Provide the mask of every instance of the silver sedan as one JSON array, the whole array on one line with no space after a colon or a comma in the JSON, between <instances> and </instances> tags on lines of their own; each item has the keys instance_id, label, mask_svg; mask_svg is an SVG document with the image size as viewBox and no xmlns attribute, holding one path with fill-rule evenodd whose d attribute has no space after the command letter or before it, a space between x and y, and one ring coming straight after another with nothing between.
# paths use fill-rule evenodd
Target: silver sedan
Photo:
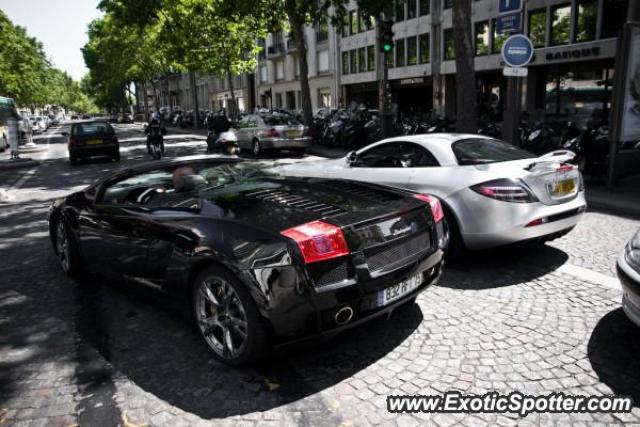
<instances>
[{"instance_id":1,"label":"silver sedan","mask_svg":"<svg viewBox=\"0 0 640 427\"><path fill-rule=\"evenodd\" d=\"M260 114L250 114L242 117L239 122L237 127L236 134L238 140L238 144L241 150L249 150L257 157L269 150L278 150L285 149L293 151L299 155L303 155L305 151L310 145L310 138L307 134L309 129L291 115L271 112Z\"/></svg>"},{"instance_id":2,"label":"silver sedan","mask_svg":"<svg viewBox=\"0 0 640 427\"><path fill-rule=\"evenodd\" d=\"M285 166L288 174L337 178L370 182L432 194L441 199L447 223L451 232L451 250L455 252L465 249L481 249L534 239L546 241L565 235L577 224L586 209L583 179L577 168L567 162L575 156L571 151L561 150L539 157L509 144L485 136L460 134L429 134L397 137L379 141L339 159L297 163Z\"/></svg>"}]
</instances>

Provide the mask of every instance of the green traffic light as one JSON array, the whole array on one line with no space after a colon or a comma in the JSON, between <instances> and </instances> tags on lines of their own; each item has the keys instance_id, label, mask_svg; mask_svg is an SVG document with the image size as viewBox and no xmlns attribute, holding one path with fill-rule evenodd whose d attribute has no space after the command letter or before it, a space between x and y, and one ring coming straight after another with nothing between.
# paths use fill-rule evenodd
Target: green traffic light
<instances>
[{"instance_id":1,"label":"green traffic light","mask_svg":"<svg viewBox=\"0 0 640 427\"><path fill-rule=\"evenodd\" d=\"M383 46L383 50L386 52L390 52L392 50L392 46L389 44L384 44Z\"/></svg>"}]
</instances>

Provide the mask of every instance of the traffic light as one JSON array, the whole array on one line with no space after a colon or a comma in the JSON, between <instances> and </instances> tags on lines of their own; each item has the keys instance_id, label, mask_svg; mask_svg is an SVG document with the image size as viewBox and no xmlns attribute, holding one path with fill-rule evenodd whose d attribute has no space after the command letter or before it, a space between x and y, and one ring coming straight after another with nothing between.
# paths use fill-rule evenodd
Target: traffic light
<instances>
[{"instance_id":1,"label":"traffic light","mask_svg":"<svg viewBox=\"0 0 640 427\"><path fill-rule=\"evenodd\" d=\"M394 46L394 39L393 25L393 21L389 20L385 20L380 23L380 48L381 52L386 53L392 51Z\"/></svg>"}]
</instances>

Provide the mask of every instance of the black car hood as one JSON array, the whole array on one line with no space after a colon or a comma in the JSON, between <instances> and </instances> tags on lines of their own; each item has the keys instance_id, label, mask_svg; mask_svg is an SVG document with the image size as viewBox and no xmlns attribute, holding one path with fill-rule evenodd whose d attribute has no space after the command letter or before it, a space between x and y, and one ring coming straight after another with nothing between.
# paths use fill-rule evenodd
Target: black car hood
<instances>
[{"instance_id":1,"label":"black car hood","mask_svg":"<svg viewBox=\"0 0 640 427\"><path fill-rule=\"evenodd\" d=\"M356 224L420 206L422 203L406 193L376 186L347 181L312 178L295 178L263 177L252 181L225 185L224 187L206 191L201 194L201 215L241 221L266 230L278 232L285 229L314 220L324 219L339 226Z\"/></svg>"}]
</instances>

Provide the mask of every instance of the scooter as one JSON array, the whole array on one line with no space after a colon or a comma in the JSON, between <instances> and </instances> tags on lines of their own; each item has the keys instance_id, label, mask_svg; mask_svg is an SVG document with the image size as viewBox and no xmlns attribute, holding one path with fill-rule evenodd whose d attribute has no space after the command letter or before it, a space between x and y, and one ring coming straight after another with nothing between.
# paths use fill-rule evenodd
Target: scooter
<instances>
[{"instance_id":1,"label":"scooter","mask_svg":"<svg viewBox=\"0 0 640 427\"><path fill-rule=\"evenodd\" d=\"M237 138L234 132L232 131L221 132L219 136L212 130L208 132L207 141L207 153L210 154L214 153L219 154L234 155L240 152Z\"/></svg>"}]
</instances>

